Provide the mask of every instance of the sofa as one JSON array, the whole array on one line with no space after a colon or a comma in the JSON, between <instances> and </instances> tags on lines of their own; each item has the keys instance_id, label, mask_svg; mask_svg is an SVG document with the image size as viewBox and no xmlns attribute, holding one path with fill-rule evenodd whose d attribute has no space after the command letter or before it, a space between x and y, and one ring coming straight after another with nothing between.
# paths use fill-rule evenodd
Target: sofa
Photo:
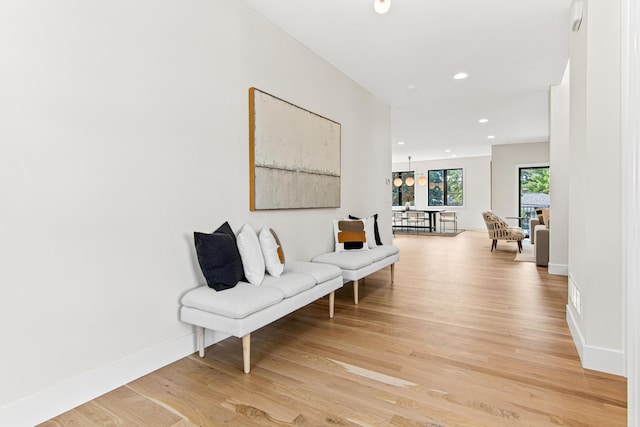
<instances>
[{"instance_id":1,"label":"sofa","mask_svg":"<svg viewBox=\"0 0 640 427\"><path fill-rule=\"evenodd\" d=\"M343 220L333 220L335 246L334 251L321 254L311 259L312 263L327 264L340 268L344 284L352 281L353 287L354 303L359 304L359 282L367 276L390 265L390 283L394 283L395 264L400 259L398 247L383 244L377 226L377 215L362 219L352 216Z\"/></svg>"},{"instance_id":2,"label":"sofa","mask_svg":"<svg viewBox=\"0 0 640 427\"><path fill-rule=\"evenodd\" d=\"M529 225L530 227L530 240L534 248L534 252L536 265L540 266L547 267L549 262L549 225L550 221L548 208L538 209L537 208L535 217L530 219Z\"/></svg>"},{"instance_id":3,"label":"sofa","mask_svg":"<svg viewBox=\"0 0 640 427\"><path fill-rule=\"evenodd\" d=\"M213 233L193 233L199 263L207 284L188 291L181 298L180 320L196 327L197 349L201 358L205 356L205 328L242 339L243 357L243 369L245 373L250 373L250 341L251 333L316 300L329 296L329 319L334 316L334 292L343 286L342 270L336 266L302 261L285 261L284 253L277 237L272 229L263 228L259 235L246 223L236 238L227 221Z\"/></svg>"}]
</instances>

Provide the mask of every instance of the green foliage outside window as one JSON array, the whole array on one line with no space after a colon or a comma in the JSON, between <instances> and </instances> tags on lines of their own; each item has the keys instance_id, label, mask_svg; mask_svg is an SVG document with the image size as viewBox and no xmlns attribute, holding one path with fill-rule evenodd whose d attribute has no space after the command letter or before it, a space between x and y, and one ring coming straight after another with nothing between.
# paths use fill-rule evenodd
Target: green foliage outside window
<instances>
[{"instance_id":1,"label":"green foliage outside window","mask_svg":"<svg viewBox=\"0 0 640 427\"><path fill-rule=\"evenodd\" d=\"M410 206L415 206L414 197L414 190L415 184L410 186L406 185L406 179L410 177L415 179L413 171L407 171L403 172L392 172L392 206L406 206L408 202ZM398 178L402 180L402 185L398 188L393 182Z\"/></svg>"},{"instance_id":2,"label":"green foliage outside window","mask_svg":"<svg viewBox=\"0 0 640 427\"><path fill-rule=\"evenodd\" d=\"M521 182L521 188L526 190L530 193L540 193L549 194L549 170L548 166L543 168L534 168L522 169L520 174Z\"/></svg>"},{"instance_id":3,"label":"green foliage outside window","mask_svg":"<svg viewBox=\"0 0 640 427\"><path fill-rule=\"evenodd\" d=\"M428 182L427 197L429 206L463 206L463 169L441 169L439 170L428 170Z\"/></svg>"}]
</instances>

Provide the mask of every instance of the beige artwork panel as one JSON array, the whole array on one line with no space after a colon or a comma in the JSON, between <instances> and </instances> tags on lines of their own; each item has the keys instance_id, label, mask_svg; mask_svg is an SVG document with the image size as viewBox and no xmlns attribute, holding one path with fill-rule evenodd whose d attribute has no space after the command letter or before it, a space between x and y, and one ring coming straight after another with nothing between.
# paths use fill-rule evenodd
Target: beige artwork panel
<instances>
[{"instance_id":1,"label":"beige artwork panel","mask_svg":"<svg viewBox=\"0 0 640 427\"><path fill-rule=\"evenodd\" d=\"M341 128L340 124L254 88L250 88L250 210L318 208L335 208L340 206L341 140Z\"/></svg>"}]
</instances>

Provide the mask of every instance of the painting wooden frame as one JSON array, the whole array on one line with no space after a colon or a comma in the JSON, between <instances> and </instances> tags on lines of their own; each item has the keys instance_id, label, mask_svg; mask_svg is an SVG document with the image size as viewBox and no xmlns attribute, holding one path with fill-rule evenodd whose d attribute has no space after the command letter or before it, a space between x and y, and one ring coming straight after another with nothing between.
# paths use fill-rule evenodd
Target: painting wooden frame
<instances>
[{"instance_id":1,"label":"painting wooden frame","mask_svg":"<svg viewBox=\"0 0 640 427\"><path fill-rule=\"evenodd\" d=\"M250 143L250 210L297 209L320 208L340 208L341 180L341 124L252 87L249 91Z\"/></svg>"}]
</instances>

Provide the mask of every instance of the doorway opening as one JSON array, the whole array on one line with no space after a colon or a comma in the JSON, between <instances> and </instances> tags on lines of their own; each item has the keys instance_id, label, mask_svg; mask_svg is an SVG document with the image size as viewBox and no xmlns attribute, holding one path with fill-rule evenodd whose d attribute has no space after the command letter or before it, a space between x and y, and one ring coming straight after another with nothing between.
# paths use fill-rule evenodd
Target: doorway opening
<instances>
[{"instance_id":1,"label":"doorway opening","mask_svg":"<svg viewBox=\"0 0 640 427\"><path fill-rule=\"evenodd\" d=\"M519 167L519 216L521 219L521 227L525 230L525 234L530 235L529 224L529 219L536 217L536 209L549 207L550 200L549 195L549 166L538 166L534 167Z\"/></svg>"}]
</instances>

